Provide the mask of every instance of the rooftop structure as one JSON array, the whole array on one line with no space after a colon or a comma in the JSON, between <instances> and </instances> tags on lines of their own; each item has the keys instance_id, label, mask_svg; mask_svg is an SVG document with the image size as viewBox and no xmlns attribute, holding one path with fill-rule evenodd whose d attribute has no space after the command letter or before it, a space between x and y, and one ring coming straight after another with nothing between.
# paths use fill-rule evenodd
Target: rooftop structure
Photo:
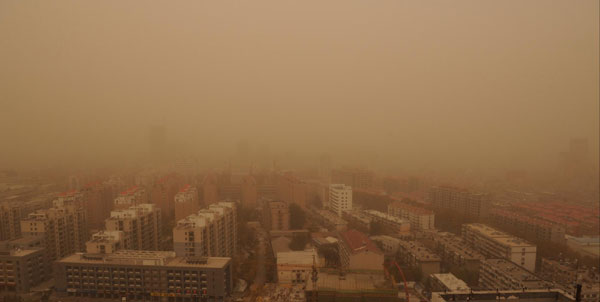
<instances>
[{"instance_id":1,"label":"rooftop structure","mask_svg":"<svg viewBox=\"0 0 600 302\"><path fill-rule=\"evenodd\" d=\"M463 280L459 279L451 273L446 273L442 274L431 274L430 277L433 283L434 291L469 291L470 288Z\"/></svg>"},{"instance_id":2,"label":"rooftop structure","mask_svg":"<svg viewBox=\"0 0 600 302\"><path fill-rule=\"evenodd\" d=\"M525 288L530 289L537 289L548 288L550 284L548 282L544 281L526 269L506 259L488 259L482 262L479 277L479 286L489 289L499 289L503 290L514 289L521 289Z\"/></svg>"}]
</instances>

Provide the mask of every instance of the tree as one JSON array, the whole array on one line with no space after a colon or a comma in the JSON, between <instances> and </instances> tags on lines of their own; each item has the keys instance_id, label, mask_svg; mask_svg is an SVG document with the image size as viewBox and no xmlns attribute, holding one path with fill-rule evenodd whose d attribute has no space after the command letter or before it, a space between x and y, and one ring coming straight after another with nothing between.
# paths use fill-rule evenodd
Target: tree
<instances>
[{"instance_id":1,"label":"tree","mask_svg":"<svg viewBox=\"0 0 600 302\"><path fill-rule=\"evenodd\" d=\"M384 225L379 222L375 221L372 221L370 224L369 234L372 236L381 235L385 234L385 229Z\"/></svg>"},{"instance_id":2,"label":"tree","mask_svg":"<svg viewBox=\"0 0 600 302\"><path fill-rule=\"evenodd\" d=\"M290 215L290 225L291 229L301 229L303 228L306 221L306 215L304 211L300 206L295 203L291 203L289 207Z\"/></svg>"},{"instance_id":3,"label":"tree","mask_svg":"<svg viewBox=\"0 0 600 302\"><path fill-rule=\"evenodd\" d=\"M295 251L303 251L307 243L309 242L309 238L308 234L304 233L300 233L302 234L296 234L292 239L289 245L289 248Z\"/></svg>"}]
</instances>

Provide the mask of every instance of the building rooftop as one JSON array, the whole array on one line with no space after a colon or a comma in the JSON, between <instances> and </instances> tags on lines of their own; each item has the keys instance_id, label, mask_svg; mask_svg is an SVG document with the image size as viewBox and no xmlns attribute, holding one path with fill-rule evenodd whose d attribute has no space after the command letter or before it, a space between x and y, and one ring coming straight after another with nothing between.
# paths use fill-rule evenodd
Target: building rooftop
<instances>
[{"instance_id":1,"label":"building rooftop","mask_svg":"<svg viewBox=\"0 0 600 302\"><path fill-rule=\"evenodd\" d=\"M440 282L447 288L452 291L460 291L469 290L470 288L463 280L459 279L451 273L442 273L440 274L432 274L431 276L436 279Z\"/></svg>"},{"instance_id":2,"label":"building rooftop","mask_svg":"<svg viewBox=\"0 0 600 302\"><path fill-rule=\"evenodd\" d=\"M503 245L508 246L518 247L527 246L536 246L523 239L507 234L487 225L478 223L473 223L464 225L464 227L467 227Z\"/></svg>"},{"instance_id":3,"label":"building rooftop","mask_svg":"<svg viewBox=\"0 0 600 302\"><path fill-rule=\"evenodd\" d=\"M367 235L363 233L353 229L346 231L340 233L340 237L349 248L351 253L356 253L364 251L373 251L371 252L382 254L378 247L371 241Z\"/></svg>"},{"instance_id":4,"label":"building rooftop","mask_svg":"<svg viewBox=\"0 0 600 302\"><path fill-rule=\"evenodd\" d=\"M152 251L130 250L120 250L110 254L95 254L77 253L66 257L58 261L64 263L95 264L109 264L132 265L155 266L184 267L194 267L221 268L227 265L231 260L231 258L225 257L204 257L194 258L176 257L175 252L171 251Z\"/></svg>"},{"instance_id":5,"label":"building rooftop","mask_svg":"<svg viewBox=\"0 0 600 302\"><path fill-rule=\"evenodd\" d=\"M347 291L384 290L397 290L390 288L389 284L385 279L383 274L358 274L350 273L341 278L339 274L320 272L318 276L317 286L319 290ZM312 282L307 282L306 291L313 290Z\"/></svg>"},{"instance_id":6,"label":"building rooftop","mask_svg":"<svg viewBox=\"0 0 600 302\"><path fill-rule=\"evenodd\" d=\"M488 259L484 261L498 270L509 276L514 280L515 280L528 285L525 287L532 288L548 288L548 283L544 281L526 269L516 264L511 261L504 259Z\"/></svg>"},{"instance_id":7,"label":"building rooftop","mask_svg":"<svg viewBox=\"0 0 600 302\"><path fill-rule=\"evenodd\" d=\"M404 241L399 241L399 246L403 249L407 251L414 257L419 261L439 261L441 260L438 255L432 252L421 243L416 241Z\"/></svg>"}]
</instances>

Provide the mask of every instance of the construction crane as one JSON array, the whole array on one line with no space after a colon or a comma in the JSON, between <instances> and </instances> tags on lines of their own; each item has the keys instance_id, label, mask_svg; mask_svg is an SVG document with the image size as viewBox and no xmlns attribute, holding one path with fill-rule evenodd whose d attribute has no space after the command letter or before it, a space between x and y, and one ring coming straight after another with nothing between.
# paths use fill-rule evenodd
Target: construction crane
<instances>
[{"instance_id":1,"label":"construction crane","mask_svg":"<svg viewBox=\"0 0 600 302\"><path fill-rule=\"evenodd\" d=\"M388 267L387 268L384 264L384 269L386 273L387 276L391 278L393 283L396 284L396 281L394 275L389 273L389 268L395 266L398 270L402 279L403 279L405 293L406 295L406 302L410 302L410 298L406 279L401 268L398 263L394 260L391 260L392 264Z\"/></svg>"}]
</instances>

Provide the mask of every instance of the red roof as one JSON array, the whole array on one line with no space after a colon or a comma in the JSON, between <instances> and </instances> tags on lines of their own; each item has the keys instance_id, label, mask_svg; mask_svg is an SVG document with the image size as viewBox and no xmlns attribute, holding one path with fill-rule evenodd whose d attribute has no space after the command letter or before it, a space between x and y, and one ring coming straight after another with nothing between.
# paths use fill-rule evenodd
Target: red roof
<instances>
[{"instance_id":1,"label":"red roof","mask_svg":"<svg viewBox=\"0 0 600 302\"><path fill-rule=\"evenodd\" d=\"M373 242L369 239L367 235L354 229L349 230L341 233L342 240L346 243L349 248L351 253L357 253L363 251L373 251L371 252L382 254L382 253Z\"/></svg>"}]
</instances>

